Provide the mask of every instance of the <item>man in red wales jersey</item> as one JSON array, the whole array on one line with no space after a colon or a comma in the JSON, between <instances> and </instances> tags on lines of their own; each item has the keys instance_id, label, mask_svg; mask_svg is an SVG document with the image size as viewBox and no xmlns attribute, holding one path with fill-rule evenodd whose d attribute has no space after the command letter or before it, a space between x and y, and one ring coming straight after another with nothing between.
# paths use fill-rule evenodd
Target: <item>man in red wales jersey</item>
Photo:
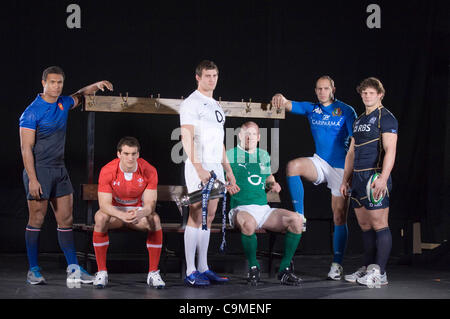
<instances>
[{"instance_id":1,"label":"man in red wales jersey","mask_svg":"<svg viewBox=\"0 0 450 319\"><path fill-rule=\"evenodd\" d=\"M94 282L94 287L103 288L108 284L108 276L106 264L106 257L109 244L108 230L117 228L126 227L140 231L147 231L148 235L146 243L149 255L149 270L147 282L150 287L163 288L165 284L160 275L158 268L162 244L162 232L160 219L155 210L157 198L157 190L158 176L155 168L143 159L139 158L140 145L137 139L133 137L124 137L119 142L117 148L117 157L102 168L99 176L98 193L99 209L95 216L95 224L93 236L93 242L98 268Z\"/></svg>"}]
</instances>

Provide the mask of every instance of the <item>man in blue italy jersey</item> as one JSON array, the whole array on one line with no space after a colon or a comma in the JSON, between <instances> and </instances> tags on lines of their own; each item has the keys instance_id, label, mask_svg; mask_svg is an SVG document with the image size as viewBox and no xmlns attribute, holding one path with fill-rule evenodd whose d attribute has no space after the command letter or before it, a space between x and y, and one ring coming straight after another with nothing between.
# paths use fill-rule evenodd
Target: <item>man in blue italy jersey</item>
<instances>
[{"instance_id":1,"label":"man in blue italy jersey","mask_svg":"<svg viewBox=\"0 0 450 319\"><path fill-rule=\"evenodd\" d=\"M292 101L287 99L281 94L276 94L272 99L272 104L278 108L283 107L292 113L307 116L315 144L315 154L311 157L302 157L289 161L286 168L287 182L295 211L304 216L304 207L303 203L304 191L301 177L317 185L327 182L327 187L331 190L331 205L333 213L334 226L333 247L333 261L328 275L328 279L339 280L343 277L342 261L347 242L348 234L347 221L348 200L340 194L340 186L342 181L345 163L345 159L349 143L349 139L352 135L352 126L357 114L352 107L340 101L334 97L336 89L332 78L328 76L321 76L316 82L315 92L318 99L317 103Z\"/></svg>"},{"instance_id":2,"label":"man in blue italy jersey","mask_svg":"<svg viewBox=\"0 0 450 319\"><path fill-rule=\"evenodd\" d=\"M81 89L70 96L61 96L65 77L63 71L60 67L53 66L44 70L42 78L43 93L39 93L33 102L25 110L19 119L21 150L24 165L23 178L29 210L29 218L25 233L25 237L29 267L27 282L31 284L42 284L46 282L40 271L41 269L38 264L39 234L47 211L49 200L57 222L58 241L67 261L67 284L92 283L94 278L78 265L72 230L73 190L70 179L64 164L64 151L68 112L80 104L84 95L93 94L99 89L103 90L107 88L112 91L112 84L107 81L100 81Z\"/></svg>"}]
</instances>

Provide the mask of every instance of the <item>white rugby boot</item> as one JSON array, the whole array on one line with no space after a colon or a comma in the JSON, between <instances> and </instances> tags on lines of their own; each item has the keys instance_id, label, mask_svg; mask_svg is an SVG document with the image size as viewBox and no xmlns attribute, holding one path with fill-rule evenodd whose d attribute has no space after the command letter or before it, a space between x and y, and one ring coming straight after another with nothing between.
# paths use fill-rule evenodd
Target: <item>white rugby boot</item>
<instances>
[{"instance_id":1,"label":"white rugby boot","mask_svg":"<svg viewBox=\"0 0 450 319\"><path fill-rule=\"evenodd\" d=\"M147 280L147 284L152 287L159 289L163 288L165 287L165 283L162 279L160 275L160 270L156 270L158 271L153 271L148 273Z\"/></svg>"},{"instance_id":2,"label":"white rugby boot","mask_svg":"<svg viewBox=\"0 0 450 319\"><path fill-rule=\"evenodd\" d=\"M357 279L365 276L366 274L367 269L366 266L362 266L355 272L351 274L347 275L345 275L344 279L349 282L354 283L356 283Z\"/></svg>"},{"instance_id":3,"label":"white rugby boot","mask_svg":"<svg viewBox=\"0 0 450 319\"><path fill-rule=\"evenodd\" d=\"M341 280L343 276L343 268L340 264L333 262L331 265L331 267L327 277L328 279L337 280Z\"/></svg>"},{"instance_id":4,"label":"white rugby boot","mask_svg":"<svg viewBox=\"0 0 450 319\"><path fill-rule=\"evenodd\" d=\"M379 288L383 285L387 285L388 284L386 272L382 275L380 272L380 266L376 264L372 264L367 267L367 271L366 275L362 277L357 279L357 282L362 285L366 285L369 288Z\"/></svg>"},{"instance_id":5,"label":"white rugby boot","mask_svg":"<svg viewBox=\"0 0 450 319\"><path fill-rule=\"evenodd\" d=\"M107 271L100 271L96 273L95 278L93 285L94 287L99 288L104 288L108 283L108 275Z\"/></svg>"}]
</instances>

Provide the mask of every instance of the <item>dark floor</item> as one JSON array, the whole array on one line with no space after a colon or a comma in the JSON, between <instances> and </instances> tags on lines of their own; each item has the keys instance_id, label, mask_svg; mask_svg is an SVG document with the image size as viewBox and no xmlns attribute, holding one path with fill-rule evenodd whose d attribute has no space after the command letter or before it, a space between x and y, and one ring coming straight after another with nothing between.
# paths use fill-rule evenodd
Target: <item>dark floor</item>
<instances>
[{"instance_id":1,"label":"dark floor","mask_svg":"<svg viewBox=\"0 0 450 319\"><path fill-rule=\"evenodd\" d=\"M163 278L166 283L166 288L159 290L149 288L146 283L146 273L109 273L109 285L104 289L95 289L90 285L83 285L79 288L67 288L65 281L65 271L54 258L41 257L40 261L43 274L47 281L47 285L32 286L26 283L27 262L25 255L3 254L0 258L0 299L119 299L305 299L450 299L450 268L426 266L414 267L406 265L401 265L392 257L388 267L388 275L389 285L376 289L370 289L366 287L341 281L329 281L325 279L328 270L331 256L295 256L295 271L303 280L303 284L298 287L291 287L281 286L275 278L269 278L267 273L262 273L262 281L259 286L253 287L246 284L244 277L243 267L235 267L240 270L235 273L228 274L231 280L228 284L211 286L204 289L185 287L178 273L167 273ZM344 267L345 273L351 273L357 269L360 256L353 256L345 258Z\"/></svg>"}]
</instances>

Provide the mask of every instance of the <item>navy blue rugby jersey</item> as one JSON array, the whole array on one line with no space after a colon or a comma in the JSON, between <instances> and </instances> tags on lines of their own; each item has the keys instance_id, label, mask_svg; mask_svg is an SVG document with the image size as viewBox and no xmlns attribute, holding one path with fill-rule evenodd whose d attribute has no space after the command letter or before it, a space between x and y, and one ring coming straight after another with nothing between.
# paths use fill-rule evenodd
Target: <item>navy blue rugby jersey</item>
<instances>
[{"instance_id":1,"label":"navy blue rugby jersey","mask_svg":"<svg viewBox=\"0 0 450 319\"><path fill-rule=\"evenodd\" d=\"M384 133L398 133L398 121L392 113L384 107L380 107L371 112L370 114L366 115L365 112L356 119L353 125L353 137L355 141L355 147L354 170L381 169L384 153L382 145L381 134Z\"/></svg>"},{"instance_id":2,"label":"navy blue rugby jersey","mask_svg":"<svg viewBox=\"0 0 450 319\"><path fill-rule=\"evenodd\" d=\"M69 96L59 96L55 103L48 103L38 94L36 98L25 110L22 114L19 121L19 126L27 129L34 130L36 134L35 144L33 150L35 161L35 166L39 167L60 167L64 166L64 153L65 141L68 113L70 109L74 104L74 99Z\"/></svg>"}]
</instances>

